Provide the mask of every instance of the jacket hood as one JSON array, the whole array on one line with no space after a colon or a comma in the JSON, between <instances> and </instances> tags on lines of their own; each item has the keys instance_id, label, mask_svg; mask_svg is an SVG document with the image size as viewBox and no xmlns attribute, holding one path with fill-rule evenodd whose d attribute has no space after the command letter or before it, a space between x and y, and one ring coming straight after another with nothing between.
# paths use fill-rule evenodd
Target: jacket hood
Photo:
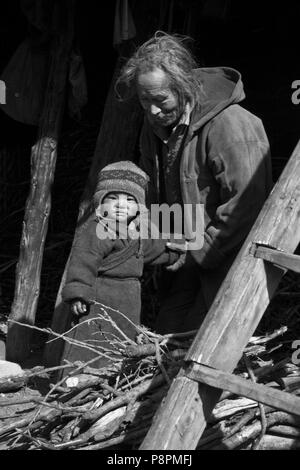
<instances>
[{"instance_id":1,"label":"jacket hood","mask_svg":"<svg viewBox=\"0 0 300 470\"><path fill-rule=\"evenodd\" d=\"M227 67L220 67L216 68L203 68L195 69L195 73L199 78L203 87L203 94L201 98L201 103L200 108L198 108L192 112L191 121L191 130L194 131L198 129L213 118L219 113L230 105L241 102L245 97L241 75L237 70Z\"/></svg>"}]
</instances>

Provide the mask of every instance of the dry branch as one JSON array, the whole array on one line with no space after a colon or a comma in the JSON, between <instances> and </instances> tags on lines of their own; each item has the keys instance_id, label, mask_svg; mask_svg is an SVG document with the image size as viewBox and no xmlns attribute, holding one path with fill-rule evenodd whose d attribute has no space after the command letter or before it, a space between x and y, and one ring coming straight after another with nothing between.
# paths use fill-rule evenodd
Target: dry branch
<instances>
[{"instance_id":1,"label":"dry branch","mask_svg":"<svg viewBox=\"0 0 300 470\"><path fill-rule=\"evenodd\" d=\"M183 358L189 346L192 335L157 335L142 327L138 327L137 343L128 345L127 339L119 340L118 351L118 362L109 368L95 369L92 363L82 363L78 362L52 368L37 367L24 372L23 385L30 386L32 380L38 377L51 378L51 374L60 368L69 370L66 376L56 384L52 386L46 396L25 396L16 399L13 394L0 401L8 410L16 407L17 411L0 419L0 440L7 449L32 449L55 450L79 449L85 450L108 449L116 445L136 447L141 442L150 426L155 412L169 389L169 383L176 375L183 364ZM204 435L198 444L197 449L219 449L252 448L256 438L261 437L256 445L260 448L270 444L270 437L280 437L297 439L300 428L300 420L287 413L280 413L268 406L264 407L264 418L261 419L260 405L255 401L236 395L223 393L213 411ZM275 363L270 357L267 363L260 360L261 366L252 370L252 365L245 368L242 360L235 372L239 377L256 376L261 381L265 381L283 389L289 389L296 393L300 388L299 376L291 363L282 359ZM260 348L266 348L268 340L264 341L259 337ZM82 342L81 347L90 348L90 344ZM268 335L275 340L279 332ZM57 335L67 341L71 341L67 336ZM255 357L251 355L253 363L257 365ZM99 355L103 352L94 348ZM281 379L278 384L278 373Z\"/></svg>"}]
</instances>

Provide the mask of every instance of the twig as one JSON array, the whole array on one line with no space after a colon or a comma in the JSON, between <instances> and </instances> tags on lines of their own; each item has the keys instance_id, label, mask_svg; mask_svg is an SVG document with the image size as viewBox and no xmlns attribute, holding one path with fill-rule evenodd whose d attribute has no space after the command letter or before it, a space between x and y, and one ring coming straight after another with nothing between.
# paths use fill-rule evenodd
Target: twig
<instances>
[{"instance_id":1,"label":"twig","mask_svg":"<svg viewBox=\"0 0 300 470\"><path fill-rule=\"evenodd\" d=\"M125 385L119 388L121 389L118 390L124 391L128 388L132 388L136 385L137 385L141 382L152 377L153 377L154 374L152 373L148 373L150 374L144 374L146 375L137 378L131 382L130 382Z\"/></svg>"},{"instance_id":2,"label":"twig","mask_svg":"<svg viewBox=\"0 0 300 470\"><path fill-rule=\"evenodd\" d=\"M252 447L252 450L257 450L262 439L266 432L267 428L267 423L266 416L263 404L262 403L258 403L259 409L260 409L261 419L261 432L259 437L254 443ZM246 354L245 353L243 357L249 376L254 383L256 383L256 378L252 369L251 364Z\"/></svg>"},{"instance_id":3,"label":"twig","mask_svg":"<svg viewBox=\"0 0 300 470\"><path fill-rule=\"evenodd\" d=\"M160 385L165 381L162 375L159 375L152 380L146 381L134 389L125 394L123 394L115 399L110 401L104 405L99 409L93 410L85 413L78 424L79 428L90 426L103 416L114 410L130 403L136 400L141 396ZM88 429L87 431L81 434L79 438L59 446L59 448L73 448L77 446L82 445L89 441L96 433L97 435L97 430L92 430Z\"/></svg>"},{"instance_id":4,"label":"twig","mask_svg":"<svg viewBox=\"0 0 300 470\"><path fill-rule=\"evenodd\" d=\"M161 357L159 343L157 339L156 338L155 345L156 353L156 357L157 363L168 385L170 386L171 382L164 366L162 362L162 358Z\"/></svg>"},{"instance_id":5,"label":"twig","mask_svg":"<svg viewBox=\"0 0 300 470\"><path fill-rule=\"evenodd\" d=\"M277 337L282 335L288 331L288 327L286 326L284 326L276 330L272 333L263 337L255 338L250 338L248 344L255 345L264 344L268 342Z\"/></svg>"},{"instance_id":6,"label":"twig","mask_svg":"<svg viewBox=\"0 0 300 470\"><path fill-rule=\"evenodd\" d=\"M285 425L274 425L276 426L272 426L269 430L268 433L274 435L274 434L277 435L293 437L300 437L300 428L298 427L289 426Z\"/></svg>"},{"instance_id":7,"label":"twig","mask_svg":"<svg viewBox=\"0 0 300 470\"><path fill-rule=\"evenodd\" d=\"M209 450L232 450L239 447L247 442L256 438L261 432L262 426L260 421L256 421L250 425L245 427L239 432L227 439L225 439L222 443L215 446ZM294 425L300 422L299 418L284 412L275 412L269 414L267 418L267 427L269 428L274 425L278 423L285 424L290 424Z\"/></svg>"},{"instance_id":8,"label":"twig","mask_svg":"<svg viewBox=\"0 0 300 470\"><path fill-rule=\"evenodd\" d=\"M112 319L109 315L105 310L106 309L100 306L100 308L103 312L103 319L110 322L115 329L120 333L123 338L131 344L135 345L135 342L126 335L118 326ZM122 313L113 309L111 309L119 314L121 314ZM122 314L126 319L128 317L126 317ZM110 307L105 307L108 308Z\"/></svg>"},{"instance_id":9,"label":"twig","mask_svg":"<svg viewBox=\"0 0 300 470\"><path fill-rule=\"evenodd\" d=\"M45 397L45 401L51 396L56 388L57 387L63 384L67 379L67 378L72 376L79 372L82 369L88 365L89 365L99 359L98 358L98 357L92 359L86 363L77 367L75 370L65 377L63 378L56 384L54 386L47 394ZM29 424L29 427L37 418L41 413L41 412L43 405L41 405L36 412Z\"/></svg>"},{"instance_id":10,"label":"twig","mask_svg":"<svg viewBox=\"0 0 300 470\"><path fill-rule=\"evenodd\" d=\"M141 333L145 334L144 328L140 327L142 326L137 325L133 322L124 314L122 312L111 307L103 304L99 302L95 301L94 303L95 305L99 305L102 311L103 311L108 315L106 311L106 310L110 310L113 311L124 318L127 322L131 324L138 332L143 332ZM125 336L130 343L133 341L125 335L124 332L121 331L122 336Z\"/></svg>"},{"instance_id":11,"label":"twig","mask_svg":"<svg viewBox=\"0 0 300 470\"><path fill-rule=\"evenodd\" d=\"M185 338L193 337L199 331L197 330L190 330L190 331L179 333L171 333L163 335L158 334L150 331L147 331L148 336L156 338L162 340L166 339Z\"/></svg>"},{"instance_id":12,"label":"twig","mask_svg":"<svg viewBox=\"0 0 300 470\"><path fill-rule=\"evenodd\" d=\"M35 326L22 323L15 320L8 320L9 322L40 331L50 333L58 338L55 339L61 339L70 344L75 345L91 351L99 355L97 356L105 357L110 360L116 360L118 359L113 359L109 356L103 352L99 351L99 348L108 352L107 348L102 347L98 345L96 349L87 345L87 343L65 336L68 334L74 329L86 322L90 322L93 320L84 320L79 324L73 327L63 334L59 334L55 332L48 328L40 328Z\"/></svg>"},{"instance_id":13,"label":"twig","mask_svg":"<svg viewBox=\"0 0 300 470\"><path fill-rule=\"evenodd\" d=\"M156 352L156 345L152 343L148 343L144 344L136 345L136 344L128 346L122 351L123 355L130 358L135 358L146 357L150 355L154 355Z\"/></svg>"},{"instance_id":14,"label":"twig","mask_svg":"<svg viewBox=\"0 0 300 470\"><path fill-rule=\"evenodd\" d=\"M291 438L275 436L266 435L261 443L259 450L298 450L300 449L300 439Z\"/></svg>"},{"instance_id":15,"label":"twig","mask_svg":"<svg viewBox=\"0 0 300 470\"><path fill-rule=\"evenodd\" d=\"M198 447L202 447L210 442L219 438L222 438L222 440L230 438L232 436L242 429L246 424L252 420L253 420L257 413L256 409L246 412L236 424L227 430L223 429L222 428L217 430L214 434L210 435L199 440ZM218 423L219 426L225 423L223 422L225 421Z\"/></svg>"},{"instance_id":16,"label":"twig","mask_svg":"<svg viewBox=\"0 0 300 470\"><path fill-rule=\"evenodd\" d=\"M142 428L133 430L131 432L125 433L119 436L100 443L99 444L95 444L83 447L81 447L77 450L99 450L114 446L118 444L131 442L132 441L136 442L137 439L144 437L149 429L150 421L149 424L146 426Z\"/></svg>"}]
</instances>

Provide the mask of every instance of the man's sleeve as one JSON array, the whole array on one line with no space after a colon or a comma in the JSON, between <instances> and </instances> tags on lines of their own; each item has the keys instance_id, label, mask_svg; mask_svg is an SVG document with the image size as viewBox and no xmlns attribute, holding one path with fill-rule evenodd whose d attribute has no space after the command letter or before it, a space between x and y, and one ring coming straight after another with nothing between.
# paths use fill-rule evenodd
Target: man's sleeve
<instances>
[{"instance_id":1,"label":"man's sleeve","mask_svg":"<svg viewBox=\"0 0 300 470\"><path fill-rule=\"evenodd\" d=\"M243 138L244 128L247 123L236 123L225 119L220 122L219 126L214 126L210 136L208 163L219 187L219 204L211 221L206 228L204 235L204 245L202 249L191 253L197 261L203 268L214 268L233 250L239 248L251 229L272 187L269 144L260 120L254 116L257 129L253 126L252 135Z\"/></svg>"},{"instance_id":2,"label":"man's sleeve","mask_svg":"<svg viewBox=\"0 0 300 470\"><path fill-rule=\"evenodd\" d=\"M166 243L172 240L160 239L152 240L154 239L144 240L143 239L144 257L144 264L157 265L161 264L164 265L171 265L175 263L179 258L180 254L178 252L172 251L167 248ZM177 241L175 242L184 244L184 240Z\"/></svg>"}]
</instances>

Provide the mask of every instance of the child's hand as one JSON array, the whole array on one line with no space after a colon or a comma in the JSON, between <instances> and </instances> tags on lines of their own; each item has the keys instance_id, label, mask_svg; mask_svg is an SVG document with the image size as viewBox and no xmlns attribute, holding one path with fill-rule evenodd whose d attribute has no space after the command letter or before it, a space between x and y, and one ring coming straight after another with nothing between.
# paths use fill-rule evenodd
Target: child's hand
<instances>
[{"instance_id":1,"label":"child's hand","mask_svg":"<svg viewBox=\"0 0 300 470\"><path fill-rule=\"evenodd\" d=\"M89 311L89 305L85 302L83 300L77 299L78 300L74 300L71 304L71 311L74 316L78 317L86 315L88 315Z\"/></svg>"}]
</instances>

